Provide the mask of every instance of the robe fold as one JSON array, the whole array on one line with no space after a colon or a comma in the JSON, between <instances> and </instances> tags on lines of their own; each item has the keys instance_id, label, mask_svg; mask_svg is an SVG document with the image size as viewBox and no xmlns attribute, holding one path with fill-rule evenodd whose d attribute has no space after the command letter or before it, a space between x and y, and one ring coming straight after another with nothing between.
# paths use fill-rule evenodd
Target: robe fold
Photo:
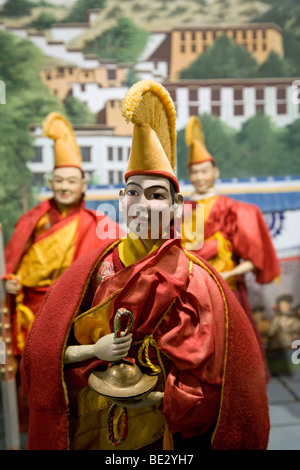
<instances>
[{"instance_id":1,"label":"robe fold","mask_svg":"<svg viewBox=\"0 0 300 470\"><path fill-rule=\"evenodd\" d=\"M98 337L93 337L96 324L104 320L112 327L114 315L119 307L126 307L134 314L133 343L128 356L140 358L139 352L142 345L146 348L147 338L152 337L157 347L149 348L149 362L155 366L162 366L157 356L160 352L163 362L167 356L162 412L171 432L181 433L184 438L202 434L213 425L214 429L211 442L211 449L266 449L270 428L263 359L253 328L227 285L213 268L203 260L183 250L178 240L168 240L144 258L124 267L104 280L92 294L92 301L88 310L82 308L90 294L92 278L99 266L116 247L120 241L89 253L73 264L51 287L29 333L21 365L22 379L29 398L30 408L29 449L70 449L70 423L72 419L69 398L71 389L86 386L89 373L96 367L105 365L99 360L91 360L64 367L63 360L65 349L73 334L83 343L96 341Z\"/></svg>"}]
</instances>

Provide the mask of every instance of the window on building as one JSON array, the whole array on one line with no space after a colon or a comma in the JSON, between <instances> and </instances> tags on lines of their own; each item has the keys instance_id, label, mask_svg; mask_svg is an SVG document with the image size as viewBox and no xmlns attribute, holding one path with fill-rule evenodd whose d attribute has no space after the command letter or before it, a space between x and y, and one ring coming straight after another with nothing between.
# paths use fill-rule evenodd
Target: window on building
<instances>
[{"instance_id":1,"label":"window on building","mask_svg":"<svg viewBox=\"0 0 300 470\"><path fill-rule=\"evenodd\" d=\"M198 107L196 106L189 106L189 115L192 116L197 116L198 114Z\"/></svg>"},{"instance_id":2,"label":"window on building","mask_svg":"<svg viewBox=\"0 0 300 470\"><path fill-rule=\"evenodd\" d=\"M50 73L48 73L47 75L46 73L46 78L47 80L51 80L52 77Z\"/></svg>"},{"instance_id":3,"label":"window on building","mask_svg":"<svg viewBox=\"0 0 300 470\"><path fill-rule=\"evenodd\" d=\"M234 105L234 115L236 116L240 116L244 114L244 106L241 104L238 104Z\"/></svg>"},{"instance_id":4,"label":"window on building","mask_svg":"<svg viewBox=\"0 0 300 470\"><path fill-rule=\"evenodd\" d=\"M220 89L212 89L211 92L211 97L212 101L220 101Z\"/></svg>"},{"instance_id":5,"label":"window on building","mask_svg":"<svg viewBox=\"0 0 300 470\"><path fill-rule=\"evenodd\" d=\"M82 156L82 161L85 162L90 162L91 160L91 147L89 147L83 146L85 147L80 147L81 152Z\"/></svg>"},{"instance_id":6,"label":"window on building","mask_svg":"<svg viewBox=\"0 0 300 470\"><path fill-rule=\"evenodd\" d=\"M85 84L81 84L81 91L85 91Z\"/></svg>"},{"instance_id":7,"label":"window on building","mask_svg":"<svg viewBox=\"0 0 300 470\"><path fill-rule=\"evenodd\" d=\"M191 34L191 38L193 42L194 41L196 40L196 32L193 31Z\"/></svg>"},{"instance_id":8,"label":"window on building","mask_svg":"<svg viewBox=\"0 0 300 470\"><path fill-rule=\"evenodd\" d=\"M123 173L122 171L118 171L118 184L122 184L124 181L123 177Z\"/></svg>"},{"instance_id":9,"label":"window on building","mask_svg":"<svg viewBox=\"0 0 300 470\"><path fill-rule=\"evenodd\" d=\"M185 51L185 45L181 45L180 49L181 53L184 53Z\"/></svg>"},{"instance_id":10,"label":"window on building","mask_svg":"<svg viewBox=\"0 0 300 470\"><path fill-rule=\"evenodd\" d=\"M108 172L108 180L109 184L114 184L114 171L110 170Z\"/></svg>"},{"instance_id":11,"label":"window on building","mask_svg":"<svg viewBox=\"0 0 300 470\"><path fill-rule=\"evenodd\" d=\"M185 32L181 32L181 40L184 41L185 39Z\"/></svg>"},{"instance_id":12,"label":"window on building","mask_svg":"<svg viewBox=\"0 0 300 470\"><path fill-rule=\"evenodd\" d=\"M112 147L108 147L108 160L111 161L113 160L113 149Z\"/></svg>"},{"instance_id":13,"label":"window on building","mask_svg":"<svg viewBox=\"0 0 300 470\"><path fill-rule=\"evenodd\" d=\"M211 109L212 115L216 116L220 116L221 114L221 106L219 105L212 105Z\"/></svg>"},{"instance_id":14,"label":"window on building","mask_svg":"<svg viewBox=\"0 0 300 470\"><path fill-rule=\"evenodd\" d=\"M242 38L245 39L247 38L247 31L244 30L242 33Z\"/></svg>"},{"instance_id":15,"label":"window on building","mask_svg":"<svg viewBox=\"0 0 300 470\"><path fill-rule=\"evenodd\" d=\"M196 46L197 45L193 44L191 46L191 52L195 53L196 51Z\"/></svg>"},{"instance_id":16,"label":"window on building","mask_svg":"<svg viewBox=\"0 0 300 470\"><path fill-rule=\"evenodd\" d=\"M198 101L198 89L189 89L189 100L192 101Z\"/></svg>"},{"instance_id":17,"label":"window on building","mask_svg":"<svg viewBox=\"0 0 300 470\"><path fill-rule=\"evenodd\" d=\"M254 31L253 29L252 34L253 39L256 39L257 38L257 34L255 29Z\"/></svg>"},{"instance_id":18,"label":"window on building","mask_svg":"<svg viewBox=\"0 0 300 470\"><path fill-rule=\"evenodd\" d=\"M263 51L267 50L267 44L264 42L262 45L262 50L265 50Z\"/></svg>"},{"instance_id":19,"label":"window on building","mask_svg":"<svg viewBox=\"0 0 300 470\"><path fill-rule=\"evenodd\" d=\"M131 149L129 146L128 151L127 159L129 159Z\"/></svg>"},{"instance_id":20,"label":"window on building","mask_svg":"<svg viewBox=\"0 0 300 470\"><path fill-rule=\"evenodd\" d=\"M286 97L286 89L284 88L277 88L277 99L284 99L285 101Z\"/></svg>"},{"instance_id":21,"label":"window on building","mask_svg":"<svg viewBox=\"0 0 300 470\"><path fill-rule=\"evenodd\" d=\"M118 161L122 161L123 150L122 147L118 147Z\"/></svg>"},{"instance_id":22,"label":"window on building","mask_svg":"<svg viewBox=\"0 0 300 470\"><path fill-rule=\"evenodd\" d=\"M64 71L65 73L64 67L58 67L57 71L57 75L60 76L64 76Z\"/></svg>"},{"instance_id":23,"label":"window on building","mask_svg":"<svg viewBox=\"0 0 300 470\"><path fill-rule=\"evenodd\" d=\"M34 149L35 154L33 159L32 162L39 163L41 163L43 160L43 148L40 146L35 146Z\"/></svg>"},{"instance_id":24,"label":"window on building","mask_svg":"<svg viewBox=\"0 0 300 470\"><path fill-rule=\"evenodd\" d=\"M256 90L256 100L263 100L264 98L264 90L263 88L259 88L257 89Z\"/></svg>"},{"instance_id":25,"label":"window on building","mask_svg":"<svg viewBox=\"0 0 300 470\"><path fill-rule=\"evenodd\" d=\"M256 104L256 114L264 114L264 104Z\"/></svg>"},{"instance_id":26,"label":"window on building","mask_svg":"<svg viewBox=\"0 0 300 470\"><path fill-rule=\"evenodd\" d=\"M116 78L116 70L114 69L108 69L107 72L108 80L115 80Z\"/></svg>"},{"instance_id":27,"label":"window on building","mask_svg":"<svg viewBox=\"0 0 300 470\"><path fill-rule=\"evenodd\" d=\"M203 34L203 40L206 40L207 36L206 31L204 31Z\"/></svg>"},{"instance_id":28,"label":"window on building","mask_svg":"<svg viewBox=\"0 0 300 470\"><path fill-rule=\"evenodd\" d=\"M237 101L242 101L243 99L243 90L241 89L234 89L234 100Z\"/></svg>"},{"instance_id":29,"label":"window on building","mask_svg":"<svg viewBox=\"0 0 300 470\"><path fill-rule=\"evenodd\" d=\"M277 103L277 114L286 114L287 112L287 108L286 103Z\"/></svg>"},{"instance_id":30,"label":"window on building","mask_svg":"<svg viewBox=\"0 0 300 470\"><path fill-rule=\"evenodd\" d=\"M264 29L262 32L262 38L265 39L266 39L266 32Z\"/></svg>"}]
</instances>

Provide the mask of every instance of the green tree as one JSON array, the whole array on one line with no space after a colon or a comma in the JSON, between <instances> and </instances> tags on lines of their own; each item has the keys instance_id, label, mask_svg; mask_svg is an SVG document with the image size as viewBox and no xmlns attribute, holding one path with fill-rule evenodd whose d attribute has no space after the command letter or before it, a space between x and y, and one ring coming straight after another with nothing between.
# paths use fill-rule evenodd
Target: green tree
<instances>
[{"instance_id":1,"label":"green tree","mask_svg":"<svg viewBox=\"0 0 300 470\"><path fill-rule=\"evenodd\" d=\"M281 27L283 32L283 39L284 53L286 60L288 60L293 67L293 75L296 76L300 73L299 50L300 52L300 5L298 0L285 0L283 3L282 0L263 0L271 6L265 13L253 19L253 22L273 22Z\"/></svg>"},{"instance_id":2,"label":"green tree","mask_svg":"<svg viewBox=\"0 0 300 470\"><path fill-rule=\"evenodd\" d=\"M0 145L0 220L3 226L5 240L7 241L17 220L21 214L35 203L32 191L32 176L27 167L27 162L31 160L34 156L33 140L29 132L30 124L41 124L46 115L50 112L56 110L62 112L63 108L58 99L50 94L49 90L40 79L39 67L44 58L41 52L27 40L20 39L9 33L0 30L0 79L4 81L6 86L6 105L0 105L0 130L1 134Z\"/></svg>"},{"instance_id":3,"label":"green tree","mask_svg":"<svg viewBox=\"0 0 300 470\"><path fill-rule=\"evenodd\" d=\"M193 79L216 78L250 78L257 75L257 63L253 55L248 52L244 47L236 43L231 39L225 35L221 35L203 54L199 55L195 61L187 68L181 71L180 76L181 79Z\"/></svg>"},{"instance_id":4,"label":"green tree","mask_svg":"<svg viewBox=\"0 0 300 470\"><path fill-rule=\"evenodd\" d=\"M292 123L286 126L280 137L280 141L284 147L284 151L283 155L284 159L284 166L281 160L281 170L284 170L284 175L300 175L300 157L299 159L300 151L300 119L297 119Z\"/></svg>"},{"instance_id":5,"label":"green tree","mask_svg":"<svg viewBox=\"0 0 300 470\"><path fill-rule=\"evenodd\" d=\"M261 114L257 114L246 121L237 135L237 142L240 148L240 167L239 169L241 177L263 176L275 176L285 174L286 169L283 168L282 161L284 157L284 145L280 138L280 132L273 124L269 116Z\"/></svg>"},{"instance_id":6,"label":"green tree","mask_svg":"<svg viewBox=\"0 0 300 470\"><path fill-rule=\"evenodd\" d=\"M220 170L221 178L230 178L239 176L237 174L240 155L237 143L236 142L236 131L225 124L217 117L205 113L199 116L205 138L205 144L208 150L216 161L217 165ZM184 180L188 179L188 172L186 164L187 163L188 149L185 142L185 129L178 131L177 138L177 170L178 178Z\"/></svg>"},{"instance_id":7,"label":"green tree","mask_svg":"<svg viewBox=\"0 0 300 470\"><path fill-rule=\"evenodd\" d=\"M38 30L42 30L49 29L53 23L57 23L57 18L51 13L45 12L41 12L38 17L33 20L28 26L29 26Z\"/></svg>"},{"instance_id":8,"label":"green tree","mask_svg":"<svg viewBox=\"0 0 300 470\"><path fill-rule=\"evenodd\" d=\"M91 41L87 41L84 49L85 53L95 54L104 59L115 59L121 62L134 62L143 50L146 44L148 35L146 31L137 27L128 17L121 16L116 26L113 27Z\"/></svg>"},{"instance_id":9,"label":"green tree","mask_svg":"<svg viewBox=\"0 0 300 470\"><path fill-rule=\"evenodd\" d=\"M89 109L85 104L75 97L69 95L64 102L65 110L66 117L70 120L71 124L95 124L95 116Z\"/></svg>"},{"instance_id":10,"label":"green tree","mask_svg":"<svg viewBox=\"0 0 300 470\"><path fill-rule=\"evenodd\" d=\"M267 78L271 77L288 77L293 75L293 68L289 62L280 56L275 51L271 51L268 56L266 60L258 67L258 76Z\"/></svg>"},{"instance_id":11,"label":"green tree","mask_svg":"<svg viewBox=\"0 0 300 470\"><path fill-rule=\"evenodd\" d=\"M106 3L107 0L77 0L77 1L73 6L71 11L68 16L64 19L64 22L70 23L85 22L86 20L86 14L88 9L95 9L99 8L100 9L105 7Z\"/></svg>"},{"instance_id":12,"label":"green tree","mask_svg":"<svg viewBox=\"0 0 300 470\"><path fill-rule=\"evenodd\" d=\"M31 11L31 9L36 5L32 2L27 0L7 0L3 6L1 12L0 11L1 16L8 17L20 17L28 15L30 15Z\"/></svg>"}]
</instances>

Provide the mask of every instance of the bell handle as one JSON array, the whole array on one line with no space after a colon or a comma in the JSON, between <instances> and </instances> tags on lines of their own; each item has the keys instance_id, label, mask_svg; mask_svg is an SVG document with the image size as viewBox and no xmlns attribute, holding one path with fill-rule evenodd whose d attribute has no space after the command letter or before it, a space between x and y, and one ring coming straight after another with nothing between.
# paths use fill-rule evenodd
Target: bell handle
<instances>
[{"instance_id":1,"label":"bell handle","mask_svg":"<svg viewBox=\"0 0 300 470\"><path fill-rule=\"evenodd\" d=\"M121 333L121 320L122 316L126 315L128 318L127 325L124 332L126 336L132 329L134 321L134 318L131 312L125 308L119 308L116 313L114 319L114 331L115 337L120 337Z\"/></svg>"}]
</instances>

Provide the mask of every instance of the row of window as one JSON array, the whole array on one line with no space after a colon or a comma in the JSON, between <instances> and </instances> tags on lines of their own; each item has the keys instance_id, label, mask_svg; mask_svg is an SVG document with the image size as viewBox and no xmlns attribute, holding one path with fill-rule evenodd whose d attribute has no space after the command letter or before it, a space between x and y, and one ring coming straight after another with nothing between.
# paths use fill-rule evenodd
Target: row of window
<instances>
[{"instance_id":1,"label":"row of window","mask_svg":"<svg viewBox=\"0 0 300 470\"><path fill-rule=\"evenodd\" d=\"M248 50L251 51L257 51L258 49L258 47L256 43L251 43L253 44L244 43L246 44L239 44L242 45ZM197 50L197 44L193 43L192 43L190 47L190 52L195 53L199 52L200 54L200 51ZM180 47L180 51L181 53L185 53L188 52L188 48L185 44L181 44ZM261 50L266 51L267 49L267 43L263 42L261 46ZM204 53L210 45L208 44L209 45L204 44L203 46L202 44L202 48L201 53L202 51Z\"/></svg>"},{"instance_id":2,"label":"row of window","mask_svg":"<svg viewBox=\"0 0 300 470\"><path fill-rule=\"evenodd\" d=\"M127 161L129 157L130 148L117 147L113 147L109 146L111 147L107 147L107 161ZM31 162L39 163L43 163L43 146L35 146L35 154L34 158ZM80 147L83 162L91 162L91 147L84 146L86 147Z\"/></svg>"},{"instance_id":3,"label":"row of window","mask_svg":"<svg viewBox=\"0 0 300 470\"><path fill-rule=\"evenodd\" d=\"M287 99L287 91L286 87L276 87L276 99L281 100ZM221 101L221 88L213 87L215 88L211 88L211 101ZM247 87L241 88L242 87L233 88L233 100L243 100L243 90ZM191 88L188 90L189 96L189 101L199 101L198 92L199 88ZM255 100L265 100L265 88L255 88ZM176 90L170 90L170 94L174 102L176 102Z\"/></svg>"},{"instance_id":4,"label":"row of window","mask_svg":"<svg viewBox=\"0 0 300 470\"><path fill-rule=\"evenodd\" d=\"M214 39L221 35L225 33L225 31L221 30L216 31L216 30L211 31L182 31L180 36L182 41L184 41L189 38L194 42L197 38L197 34L202 40L206 40L210 37ZM243 39L247 39L247 37L252 37L252 39L257 39L259 35L264 39L266 39L266 30L262 29L253 30L250 29L246 30L227 30L226 32L227 34L231 31L231 35L235 40L239 37Z\"/></svg>"},{"instance_id":5,"label":"row of window","mask_svg":"<svg viewBox=\"0 0 300 470\"><path fill-rule=\"evenodd\" d=\"M70 68L59 67L56 71L46 73L46 79L49 80L65 77L68 75L72 75L73 74L73 70L74 69ZM84 70L86 71L81 70L80 72L82 77L83 76L86 78L94 78L95 74L95 70ZM107 69L107 79L110 80L114 80L117 78L116 69Z\"/></svg>"},{"instance_id":6,"label":"row of window","mask_svg":"<svg viewBox=\"0 0 300 470\"><path fill-rule=\"evenodd\" d=\"M233 104L233 116L243 116L245 112L245 108L243 104ZM284 103L277 103L276 107L276 111L277 115L283 115L287 114L287 105L284 101ZM221 104L211 104L211 114L220 118L221 114ZM265 105L262 103L256 103L255 106L256 113L265 113ZM189 106L189 115L199 115L199 106ZM299 111L300 113L300 108Z\"/></svg>"}]
</instances>

